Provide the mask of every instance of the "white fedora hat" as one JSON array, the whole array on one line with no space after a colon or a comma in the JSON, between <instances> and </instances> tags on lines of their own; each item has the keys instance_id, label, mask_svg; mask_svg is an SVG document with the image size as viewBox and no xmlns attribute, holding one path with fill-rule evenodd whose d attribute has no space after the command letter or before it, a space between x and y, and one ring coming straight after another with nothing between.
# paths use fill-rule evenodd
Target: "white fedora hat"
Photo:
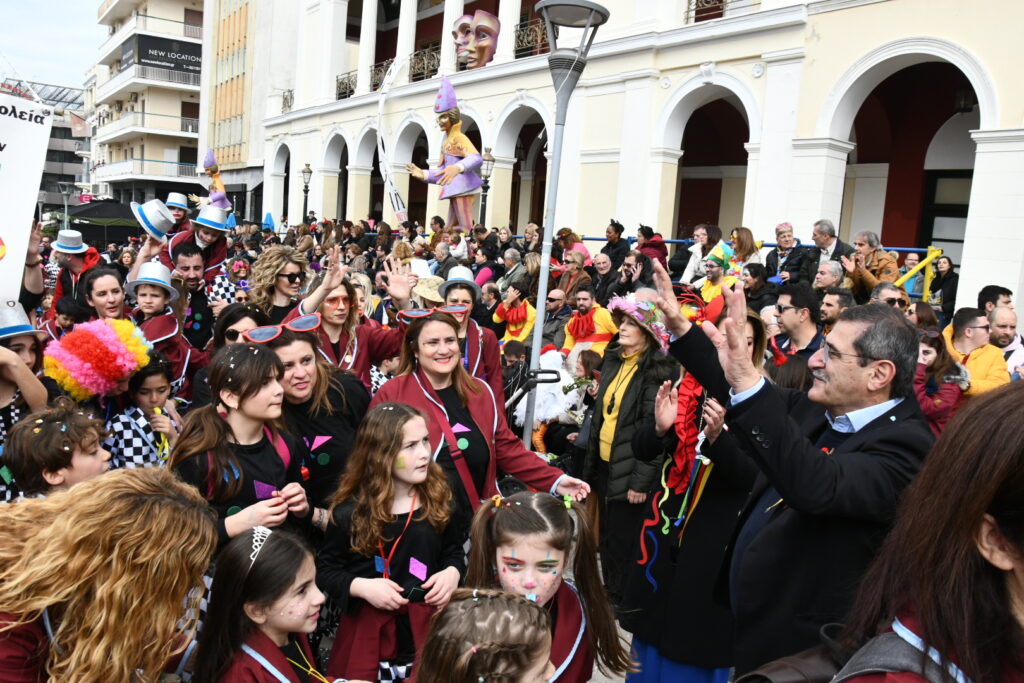
<instances>
[{"instance_id":1,"label":"white fedora hat","mask_svg":"<svg viewBox=\"0 0 1024 683\"><path fill-rule=\"evenodd\" d=\"M480 302L481 294L481 287L475 283L473 272L467 267L463 266L455 266L450 269L448 275L448 279L438 287L438 291L442 298L446 297L448 289L455 285L469 286L475 293L475 300Z\"/></svg>"},{"instance_id":2,"label":"white fedora hat","mask_svg":"<svg viewBox=\"0 0 1024 683\"><path fill-rule=\"evenodd\" d=\"M179 294L177 289L171 284L171 274L168 268L160 262L152 261L141 264L137 278L128 282L125 286L126 293L134 297L138 285L151 285L160 287L166 290L170 297L169 302L172 303L177 300Z\"/></svg>"},{"instance_id":3,"label":"white fedora hat","mask_svg":"<svg viewBox=\"0 0 1024 683\"><path fill-rule=\"evenodd\" d=\"M23 307L20 304L12 307L3 307L0 311L0 339L5 339L19 336L36 334L39 335L47 335L44 330L36 329L31 325Z\"/></svg>"},{"instance_id":4,"label":"white fedora hat","mask_svg":"<svg viewBox=\"0 0 1024 683\"><path fill-rule=\"evenodd\" d=\"M173 192L169 193L165 204L169 207L178 208L188 210L189 208L187 198L184 194Z\"/></svg>"},{"instance_id":5,"label":"white fedora hat","mask_svg":"<svg viewBox=\"0 0 1024 683\"><path fill-rule=\"evenodd\" d=\"M166 234L174 225L174 218L165 204L160 199L153 199L141 205L136 202L130 202L131 209L136 219L149 235L160 241L166 241Z\"/></svg>"},{"instance_id":6,"label":"white fedora hat","mask_svg":"<svg viewBox=\"0 0 1024 683\"><path fill-rule=\"evenodd\" d=\"M195 228L204 227L226 232L228 228L226 224L227 220L227 210L223 208L211 205L207 205L202 207L198 215L192 222Z\"/></svg>"},{"instance_id":7,"label":"white fedora hat","mask_svg":"<svg viewBox=\"0 0 1024 683\"><path fill-rule=\"evenodd\" d=\"M51 245L53 249L59 252L71 254L78 254L86 252L89 247L83 243L82 235L79 231L67 229L58 231L57 240Z\"/></svg>"}]
</instances>

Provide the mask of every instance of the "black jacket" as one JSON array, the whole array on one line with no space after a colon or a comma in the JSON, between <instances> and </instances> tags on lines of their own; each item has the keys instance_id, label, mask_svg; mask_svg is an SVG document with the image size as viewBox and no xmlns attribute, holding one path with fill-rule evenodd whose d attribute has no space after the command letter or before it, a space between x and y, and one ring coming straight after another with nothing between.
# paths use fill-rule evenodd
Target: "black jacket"
<instances>
[{"instance_id":1,"label":"black jacket","mask_svg":"<svg viewBox=\"0 0 1024 683\"><path fill-rule=\"evenodd\" d=\"M607 242L601 249L601 253L607 255L611 262L613 271L616 271L622 264L630 249L629 241L621 237L614 243Z\"/></svg>"},{"instance_id":2,"label":"black jacket","mask_svg":"<svg viewBox=\"0 0 1024 683\"><path fill-rule=\"evenodd\" d=\"M790 275L788 283L794 283L803 281L809 284L813 283L813 275L810 281L800 280L802 267L810 252L807 247L802 246L798 243L791 251L781 269ZM779 256L778 247L770 251L765 258L765 266L769 277L780 275ZM817 250L812 244L810 249Z\"/></svg>"},{"instance_id":3,"label":"black jacket","mask_svg":"<svg viewBox=\"0 0 1024 683\"><path fill-rule=\"evenodd\" d=\"M844 620L861 577L890 529L901 493L918 471L934 439L914 397L909 397L853 434L826 455L815 443L828 428L824 408L810 401L807 395L766 384L758 393L728 410L727 419L731 432L762 471L740 516L726 560L733 581L719 581L719 587L736 593L729 595L736 621L735 666L739 675L768 662L818 644L821 625ZM701 355L694 337L704 332L695 327L671 346L671 352L706 385L722 372L718 363L701 365L695 362ZM754 515L769 515L738 558L734 554L737 536ZM770 487L774 487L782 503L761 505Z\"/></svg>"},{"instance_id":4,"label":"black jacket","mask_svg":"<svg viewBox=\"0 0 1024 683\"><path fill-rule=\"evenodd\" d=\"M612 295L612 289L619 278L619 274L614 270L611 270L603 276L597 275L591 279L594 289L595 298L602 307L607 307L608 302Z\"/></svg>"},{"instance_id":5,"label":"black jacket","mask_svg":"<svg viewBox=\"0 0 1024 683\"><path fill-rule=\"evenodd\" d=\"M644 416L653 413L655 397L662 381L678 377L678 364L666 357L657 349L649 347L639 359L637 370L629 380L620 407L610 456L607 499L611 501L626 502L628 490L647 492L654 490L662 459L658 456L646 461L636 458L633 446L633 438ZM584 480L593 481L599 457L601 428L604 421L604 396L610 387L615 387L615 378L623 365L619 345L614 342L606 348L601 369L600 388L595 400L596 404L584 466Z\"/></svg>"},{"instance_id":6,"label":"black jacket","mask_svg":"<svg viewBox=\"0 0 1024 683\"><path fill-rule=\"evenodd\" d=\"M820 249L813 244L804 248L803 261L800 272L800 281L812 285L816 274L820 257ZM830 260L839 261L841 256L845 256L849 258L853 258L854 250L852 246L844 243L837 238L835 248L832 253Z\"/></svg>"},{"instance_id":7,"label":"black jacket","mask_svg":"<svg viewBox=\"0 0 1024 683\"><path fill-rule=\"evenodd\" d=\"M959 275L954 272L950 272L943 276L938 276L932 281L931 290L933 297L937 293L941 294L941 310L946 324L951 323L955 307L955 303L958 287L958 281Z\"/></svg>"}]
</instances>

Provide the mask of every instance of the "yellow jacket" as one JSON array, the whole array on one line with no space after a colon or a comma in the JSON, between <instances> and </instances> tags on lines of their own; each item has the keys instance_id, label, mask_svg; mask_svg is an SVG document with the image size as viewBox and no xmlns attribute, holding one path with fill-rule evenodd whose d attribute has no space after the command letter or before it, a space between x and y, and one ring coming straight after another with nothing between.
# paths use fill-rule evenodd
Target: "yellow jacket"
<instances>
[{"instance_id":1,"label":"yellow jacket","mask_svg":"<svg viewBox=\"0 0 1024 683\"><path fill-rule=\"evenodd\" d=\"M497 323L506 323L506 332L499 342L503 343L512 340L524 341L530 334L536 321L536 309L527 301L523 300L520 304L510 311L506 309L505 302L500 302L492 316L492 320ZM525 316L522 310L525 305Z\"/></svg>"},{"instance_id":2,"label":"yellow jacket","mask_svg":"<svg viewBox=\"0 0 1024 683\"><path fill-rule=\"evenodd\" d=\"M608 310L595 303L593 309L594 333L584 338L576 339L570 331L570 324L575 317L579 316L578 312L574 313L565 327L565 338L562 350L567 354L571 352L577 342L591 342L590 349L603 356L603 352L618 330Z\"/></svg>"},{"instance_id":3,"label":"yellow jacket","mask_svg":"<svg viewBox=\"0 0 1024 683\"><path fill-rule=\"evenodd\" d=\"M952 342L953 326L949 324L942 332L948 350L953 358L968 370L970 382L970 387L965 393L966 398L976 396L1010 382L1010 378L1007 365L999 348L988 344L965 355L955 349Z\"/></svg>"}]
</instances>

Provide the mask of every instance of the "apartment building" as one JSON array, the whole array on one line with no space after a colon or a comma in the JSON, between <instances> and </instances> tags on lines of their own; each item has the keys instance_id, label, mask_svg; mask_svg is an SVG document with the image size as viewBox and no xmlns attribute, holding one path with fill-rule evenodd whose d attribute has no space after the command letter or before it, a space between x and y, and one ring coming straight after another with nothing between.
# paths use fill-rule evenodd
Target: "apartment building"
<instances>
[{"instance_id":1,"label":"apartment building","mask_svg":"<svg viewBox=\"0 0 1024 683\"><path fill-rule=\"evenodd\" d=\"M109 36L99 49L95 68L91 70L87 82L90 121L94 127L91 174L96 191L124 202L166 197L167 192L202 192L199 147L200 77L202 70L203 0L103 0L98 7L97 22L108 27Z\"/></svg>"},{"instance_id":2,"label":"apartment building","mask_svg":"<svg viewBox=\"0 0 1024 683\"><path fill-rule=\"evenodd\" d=\"M357 219L376 214L394 220L380 171L389 174L415 220L448 213L436 186L411 181L404 164L436 165L442 138L431 111L441 74L449 75L462 106L463 130L481 152L488 148L495 159L483 222L490 226L510 224L518 233L528 221L598 236L613 216L632 230L642 222L668 237L687 237L697 223L750 227L759 239L772 240L774 225L788 220L807 244L814 221L828 217L846 240L858 230L875 230L887 246L941 246L961 264L962 305L997 272L1014 291L1024 288L1024 202L1024 97L1014 65L1018 26L1024 25L1024 3L996 0L982 14L958 0L604 0L611 19L600 28L568 111L555 216L543 216L555 102L547 61L551 40L535 12L535 0L306 0L294 3L269 0L218 0L210 4L249 6L249 22L273 21L272 30L251 34L247 52L271 63L248 70L240 109L263 110L261 124L246 127L248 158L263 165L261 211L297 224L305 199L318 216ZM468 17L491 33L494 59L466 68L456 39ZM397 63L397 78L381 92L384 74ZM215 142L220 137L212 118L201 132ZM579 33L565 29L558 45L573 44ZM307 189L301 173L308 164L313 173Z\"/></svg>"}]
</instances>

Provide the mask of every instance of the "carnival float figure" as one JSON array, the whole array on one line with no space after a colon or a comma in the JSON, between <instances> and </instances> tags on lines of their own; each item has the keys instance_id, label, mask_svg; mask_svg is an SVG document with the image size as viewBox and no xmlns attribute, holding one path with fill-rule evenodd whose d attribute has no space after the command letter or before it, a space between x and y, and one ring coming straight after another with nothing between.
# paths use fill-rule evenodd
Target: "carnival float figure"
<instances>
[{"instance_id":1,"label":"carnival float figure","mask_svg":"<svg viewBox=\"0 0 1024 683\"><path fill-rule=\"evenodd\" d=\"M208 204L223 209L230 213L233 204L227 199L226 189L220 174L218 165L213 150L208 148L203 164L205 174L210 178L209 195L206 199L193 194L188 197L196 204L204 205Z\"/></svg>"},{"instance_id":2,"label":"carnival float figure","mask_svg":"<svg viewBox=\"0 0 1024 683\"><path fill-rule=\"evenodd\" d=\"M484 10L478 10L472 15L466 14L458 18L451 29L456 49L456 59L468 69L474 69L484 66L493 60L500 31L500 21L495 15Z\"/></svg>"},{"instance_id":3,"label":"carnival float figure","mask_svg":"<svg viewBox=\"0 0 1024 683\"><path fill-rule=\"evenodd\" d=\"M412 176L425 182L441 185L440 199L450 199L448 225L458 226L464 231L471 231L474 225L474 198L481 193L482 180L477 173L482 164L482 157L470 140L461 130L462 121L453 87L447 77L441 76L441 86L435 99L434 110L438 115L438 123L445 136L442 148L442 155L436 170L422 169L410 163L405 166Z\"/></svg>"}]
</instances>

